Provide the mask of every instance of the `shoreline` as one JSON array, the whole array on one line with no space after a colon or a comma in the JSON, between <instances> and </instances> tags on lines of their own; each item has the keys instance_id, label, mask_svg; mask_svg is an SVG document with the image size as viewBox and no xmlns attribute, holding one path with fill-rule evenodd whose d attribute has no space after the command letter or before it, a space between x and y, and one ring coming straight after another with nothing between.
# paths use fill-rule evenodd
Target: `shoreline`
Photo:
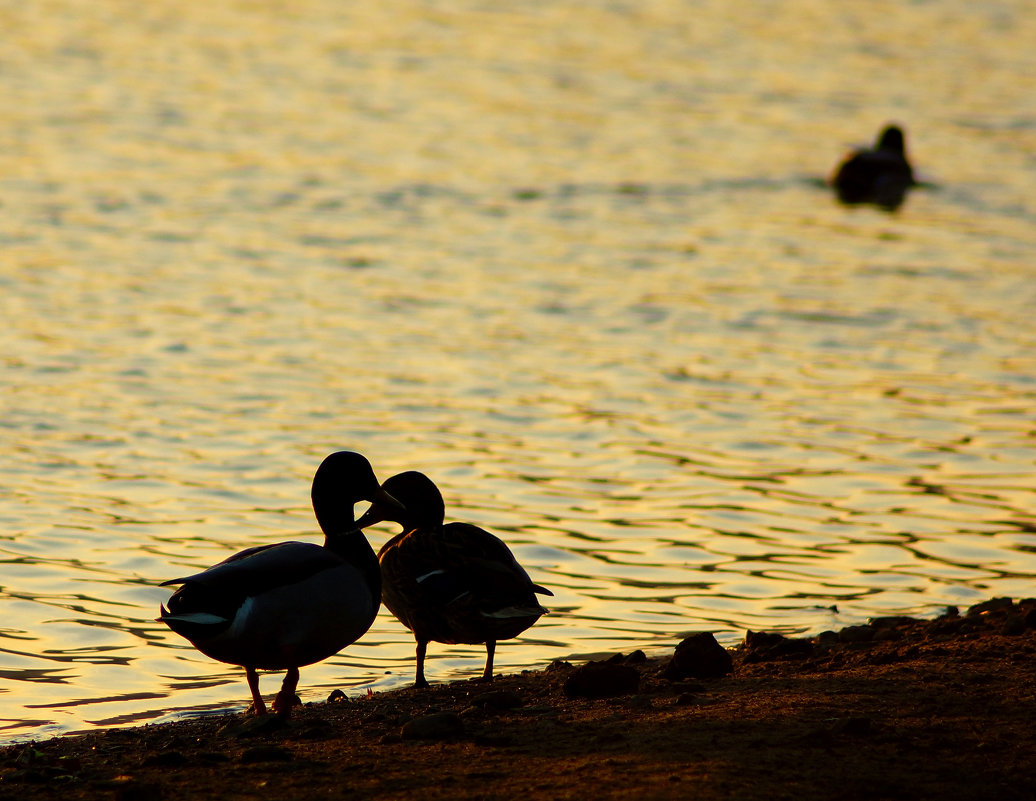
<instances>
[{"instance_id":1,"label":"shoreline","mask_svg":"<svg viewBox=\"0 0 1036 801\"><path fill-rule=\"evenodd\" d=\"M932 620L892 616L803 639L753 632L735 649L723 649L708 635L681 643L674 656L647 658L640 650L579 666L557 661L543 669L498 676L492 684L458 680L422 690L403 688L352 699L335 692L328 701L297 706L291 721L226 714L70 735L0 748L0 799L132 799L247 798L309 799L317 797L449 799L656 798L818 799L1032 798L1036 789L1036 600L993 599L959 614L948 613Z\"/></svg>"}]
</instances>

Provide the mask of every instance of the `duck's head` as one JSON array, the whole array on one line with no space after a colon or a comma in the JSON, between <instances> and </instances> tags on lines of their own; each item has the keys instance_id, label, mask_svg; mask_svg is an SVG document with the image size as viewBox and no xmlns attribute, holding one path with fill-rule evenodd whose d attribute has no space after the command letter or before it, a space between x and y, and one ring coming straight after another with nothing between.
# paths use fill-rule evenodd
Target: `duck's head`
<instances>
[{"instance_id":1,"label":"duck's head","mask_svg":"<svg viewBox=\"0 0 1036 801\"><path fill-rule=\"evenodd\" d=\"M341 451L328 455L318 468L314 477L311 494L313 507L319 524L324 533L329 536L358 530L354 516L354 505L360 501L367 501L382 508L393 510L393 514L401 514L405 511L401 503L380 486L369 461L357 452Z\"/></svg>"},{"instance_id":2,"label":"duck's head","mask_svg":"<svg viewBox=\"0 0 1036 801\"><path fill-rule=\"evenodd\" d=\"M442 495L434 483L423 473L416 471L408 471L390 477L380 487L395 503L385 503L380 500L375 500L365 514L355 524L361 528L387 520L399 523L406 532L418 528L431 528L441 526L444 519L445 510Z\"/></svg>"},{"instance_id":3,"label":"duck's head","mask_svg":"<svg viewBox=\"0 0 1036 801\"><path fill-rule=\"evenodd\" d=\"M896 125L889 125L882 130L877 143L877 149L894 153L901 155L905 155L905 139L902 129Z\"/></svg>"}]
</instances>

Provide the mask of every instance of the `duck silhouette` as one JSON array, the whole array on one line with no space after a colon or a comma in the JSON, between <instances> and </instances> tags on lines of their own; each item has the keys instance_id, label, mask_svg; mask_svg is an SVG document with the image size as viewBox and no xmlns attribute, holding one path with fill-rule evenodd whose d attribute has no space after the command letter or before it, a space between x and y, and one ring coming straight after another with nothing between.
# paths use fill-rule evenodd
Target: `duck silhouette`
<instances>
[{"instance_id":1,"label":"duck silhouette","mask_svg":"<svg viewBox=\"0 0 1036 801\"><path fill-rule=\"evenodd\" d=\"M845 204L873 204L890 211L897 209L904 201L907 191L916 184L912 168L905 154L905 138L902 129L896 125L888 125L881 132L874 148L856 150L840 164L831 180L840 201Z\"/></svg>"},{"instance_id":2,"label":"duck silhouette","mask_svg":"<svg viewBox=\"0 0 1036 801\"><path fill-rule=\"evenodd\" d=\"M381 581L377 557L353 516L354 503L363 499L400 514L399 504L380 487L368 459L357 453L344 451L330 454L317 469L312 486L312 506L325 537L323 545L292 541L248 548L199 573L163 582L162 586L179 585L157 619L191 642L200 652L216 660L244 667L253 703L250 711L258 716L267 712L260 692L258 670L287 670L272 709L282 717L290 716L301 667L324 660L359 639L369 629L380 607Z\"/></svg>"},{"instance_id":3,"label":"duck silhouette","mask_svg":"<svg viewBox=\"0 0 1036 801\"><path fill-rule=\"evenodd\" d=\"M423 672L428 642L486 644L487 658L481 681L492 682L496 641L513 638L532 626L547 610L536 600L536 594L553 595L551 591L534 583L503 541L484 529L461 521L444 524L444 499L436 486L424 473L409 471L388 478L382 485L385 494L399 502L395 505L376 500L356 524L364 527L386 520L399 523L403 529L378 551L382 572L382 601L404 626L412 631L416 640L416 687L429 687Z\"/></svg>"}]
</instances>

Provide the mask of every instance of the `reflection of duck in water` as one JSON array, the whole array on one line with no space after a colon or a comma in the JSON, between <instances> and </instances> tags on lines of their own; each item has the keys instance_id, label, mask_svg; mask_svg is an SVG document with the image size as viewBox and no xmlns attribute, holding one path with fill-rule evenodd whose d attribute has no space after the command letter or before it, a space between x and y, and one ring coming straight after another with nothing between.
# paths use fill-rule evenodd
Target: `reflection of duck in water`
<instances>
[{"instance_id":1,"label":"reflection of duck in water","mask_svg":"<svg viewBox=\"0 0 1036 801\"><path fill-rule=\"evenodd\" d=\"M398 501L401 506L387 506L377 500L356 524L362 527L386 520L399 523L404 530L386 543L379 553L383 582L382 601L417 640L415 687L429 687L424 675L424 661L428 642L486 644L487 660L481 681L492 681L496 641L518 636L547 612L537 601L536 594L554 595L550 591L533 583L502 540L475 525L455 522L444 525L444 502L436 485L421 472L411 471L389 477L381 487L385 494Z\"/></svg>"},{"instance_id":2,"label":"reflection of duck in water","mask_svg":"<svg viewBox=\"0 0 1036 801\"><path fill-rule=\"evenodd\" d=\"M835 188L840 201L847 204L872 203L888 210L894 210L904 201L907 190L916 184L911 167L906 157L904 135L899 126L889 125L881 133L874 149L858 149L840 165L831 181Z\"/></svg>"},{"instance_id":3,"label":"reflection of duck in water","mask_svg":"<svg viewBox=\"0 0 1036 801\"><path fill-rule=\"evenodd\" d=\"M312 504L325 538L324 546L297 541L251 547L200 573L163 583L180 585L157 619L191 642L199 651L214 659L244 667L253 702L252 713L260 716L267 711L260 693L257 670L287 670L282 687L273 704L274 712L288 718L299 678L298 667L322 661L360 638L369 629L380 607L381 582L377 557L353 518L353 503L364 499L390 510L397 503L380 488L369 462L360 453L340 452L329 455L317 470L312 487Z\"/></svg>"}]
</instances>

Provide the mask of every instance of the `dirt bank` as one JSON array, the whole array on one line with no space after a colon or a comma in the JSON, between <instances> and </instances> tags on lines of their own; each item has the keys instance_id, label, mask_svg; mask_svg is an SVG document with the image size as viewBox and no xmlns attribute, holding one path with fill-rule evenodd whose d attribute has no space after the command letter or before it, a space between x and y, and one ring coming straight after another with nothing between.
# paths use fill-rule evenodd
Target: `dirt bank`
<instances>
[{"instance_id":1,"label":"dirt bank","mask_svg":"<svg viewBox=\"0 0 1036 801\"><path fill-rule=\"evenodd\" d=\"M409 689L300 707L289 723L227 716L59 738L0 750L0 799L171 799L512 799L815 799L1033 799L1036 792L1036 601L1000 601L932 620L888 618L805 641L754 635L731 653L733 672L722 678L681 677L667 659L643 660L641 655L619 655L589 678L567 663L498 678L492 686L460 681L422 691ZM694 654L681 670L696 672Z\"/></svg>"}]
</instances>

